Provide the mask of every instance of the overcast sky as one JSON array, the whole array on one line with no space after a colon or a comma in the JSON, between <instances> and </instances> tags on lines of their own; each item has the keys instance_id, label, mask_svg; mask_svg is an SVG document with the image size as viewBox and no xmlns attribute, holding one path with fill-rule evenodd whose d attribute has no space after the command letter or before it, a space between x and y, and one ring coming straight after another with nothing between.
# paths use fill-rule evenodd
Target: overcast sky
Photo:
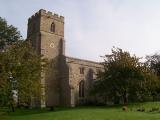
<instances>
[{"instance_id":1,"label":"overcast sky","mask_svg":"<svg viewBox=\"0 0 160 120\"><path fill-rule=\"evenodd\" d=\"M6 19L8 23L18 27L18 28L23 36L23 38L26 38L27 30L27 21L30 16L42 8L59 14L65 17L65 29L66 51L66 55L84 59L99 61L103 60L99 56L110 53L112 46L118 47L135 54L140 57L144 57L148 54L152 54L160 50L160 0L0 0L0 16Z\"/></svg>"}]
</instances>

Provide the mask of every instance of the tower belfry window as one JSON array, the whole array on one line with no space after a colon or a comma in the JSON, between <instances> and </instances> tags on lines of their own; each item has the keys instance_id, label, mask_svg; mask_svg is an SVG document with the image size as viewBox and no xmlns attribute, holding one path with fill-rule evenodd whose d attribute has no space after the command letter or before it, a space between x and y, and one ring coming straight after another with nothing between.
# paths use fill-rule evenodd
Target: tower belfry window
<instances>
[{"instance_id":1,"label":"tower belfry window","mask_svg":"<svg viewBox=\"0 0 160 120\"><path fill-rule=\"evenodd\" d=\"M55 24L56 23L52 22L51 27L51 32L55 32Z\"/></svg>"},{"instance_id":2,"label":"tower belfry window","mask_svg":"<svg viewBox=\"0 0 160 120\"><path fill-rule=\"evenodd\" d=\"M84 74L84 67L80 67L80 74Z\"/></svg>"}]
</instances>

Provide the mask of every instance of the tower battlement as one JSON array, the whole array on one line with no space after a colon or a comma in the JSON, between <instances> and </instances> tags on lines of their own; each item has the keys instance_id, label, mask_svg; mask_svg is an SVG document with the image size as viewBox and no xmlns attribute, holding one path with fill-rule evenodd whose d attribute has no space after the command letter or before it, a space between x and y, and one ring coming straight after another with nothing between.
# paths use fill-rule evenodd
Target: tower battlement
<instances>
[{"instance_id":1,"label":"tower battlement","mask_svg":"<svg viewBox=\"0 0 160 120\"><path fill-rule=\"evenodd\" d=\"M64 22L64 17L59 15L55 13L53 13L49 11L43 10L45 9L40 9L38 12L31 16L28 20L29 22L34 19L41 16L45 16L50 18L55 19L59 21Z\"/></svg>"}]
</instances>

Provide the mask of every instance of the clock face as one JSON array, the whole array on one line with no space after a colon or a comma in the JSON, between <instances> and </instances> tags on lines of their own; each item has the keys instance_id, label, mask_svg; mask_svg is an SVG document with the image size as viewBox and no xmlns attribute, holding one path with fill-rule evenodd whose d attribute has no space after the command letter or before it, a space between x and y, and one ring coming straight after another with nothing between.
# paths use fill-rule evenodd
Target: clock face
<instances>
[{"instance_id":1,"label":"clock face","mask_svg":"<svg viewBox=\"0 0 160 120\"><path fill-rule=\"evenodd\" d=\"M55 47L54 43L50 43L50 48L54 48Z\"/></svg>"}]
</instances>

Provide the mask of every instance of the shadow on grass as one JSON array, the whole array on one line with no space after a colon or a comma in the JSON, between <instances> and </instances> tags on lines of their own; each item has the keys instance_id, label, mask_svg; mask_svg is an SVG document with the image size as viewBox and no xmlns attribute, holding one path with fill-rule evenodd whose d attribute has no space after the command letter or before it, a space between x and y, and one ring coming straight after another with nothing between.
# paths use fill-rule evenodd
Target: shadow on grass
<instances>
[{"instance_id":1,"label":"shadow on grass","mask_svg":"<svg viewBox=\"0 0 160 120\"><path fill-rule=\"evenodd\" d=\"M73 108L65 107L55 107L53 111L50 110L50 108L46 108L42 109L38 108L29 109L23 108L17 108L16 107L15 112L11 112L10 110L6 108L0 109L0 116L22 116L29 115L38 114L42 114L54 112L67 111L69 111L79 109L79 107L77 108L78 107ZM84 107L83 108L84 110Z\"/></svg>"},{"instance_id":2,"label":"shadow on grass","mask_svg":"<svg viewBox=\"0 0 160 120\"><path fill-rule=\"evenodd\" d=\"M7 112L10 110L6 109L0 109L0 112L5 112L7 113L3 115L6 116L23 116L37 114L39 114L52 113L50 112L54 113L52 112L70 111L75 110L73 111L77 110L90 109L97 109L95 110L102 109L117 108L121 106L112 107L114 106L78 106L74 108L66 107L55 107L53 111L50 111L50 108L46 108L42 109L38 108L29 109L21 108L17 108L16 107L15 112Z\"/></svg>"},{"instance_id":3,"label":"shadow on grass","mask_svg":"<svg viewBox=\"0 0 160 120\"><path fill-rule=\"evenodd\" d=\"M76 110L91 109L96 109L94 110L103 109L121 109L123 108L121 107L125 105L111 105L109 106L78 106L74 108L66 107L55 107L53 111L50 111L50 108L38 109L40 108L35 109L37 108L30 109L20 108L22 109L18 108L17 108L15 112L8 112L8 109L0 109L0 113L6 112L8 114L4 114L4 116L23 116L37 114L42 114L54 112L69 111ZM149 103L136 103L128 104L129 109L134 109L136 110L138 108L141 106L145 107L152 106L153 106L153 102ZM155 105L159 104L160 106L160 102L156 102L158 103L154 103ZM131 110L133 111L135 110L133 110Z\"/></svg>"}]
</instances>

